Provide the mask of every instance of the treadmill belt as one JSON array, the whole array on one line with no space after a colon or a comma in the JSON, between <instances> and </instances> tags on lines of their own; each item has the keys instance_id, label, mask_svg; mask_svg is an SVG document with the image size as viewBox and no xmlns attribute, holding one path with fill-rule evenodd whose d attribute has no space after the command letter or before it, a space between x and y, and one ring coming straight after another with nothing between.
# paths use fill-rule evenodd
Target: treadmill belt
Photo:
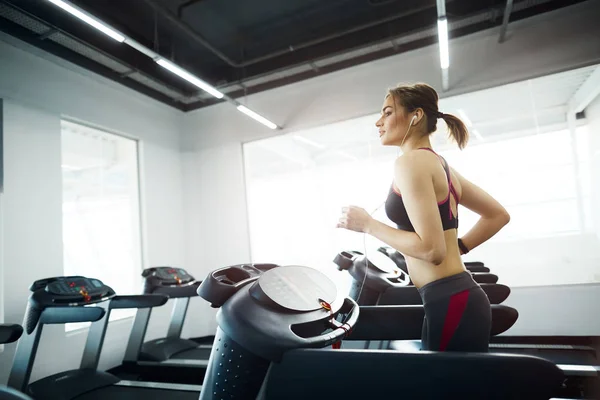
<instances>
[{"instance_id":1,"label":"treadmill belt","mask_svg":"<svg viewBox=\"0 0 600 400\"><path fill-rule=\"evenodd\" d=\"M187 391L167 390L147 388L120 386L110 386L86 393L73 399L82 400L130 400L134 399L155 400L198 400L199 396L199 392L195 391Z\"/></svg>"},{"instance_id":2,"label":"treadmill belt","mask_svg":"<svg viewBox=\"0 0 600 400\"><path fill-rule=\"evenodd\" d=\"M171 359L178 359L201 360L208 360L212 349L210 348L196 348L188 350L176 354L171 357Z\"/></svg>"}]
</instances>

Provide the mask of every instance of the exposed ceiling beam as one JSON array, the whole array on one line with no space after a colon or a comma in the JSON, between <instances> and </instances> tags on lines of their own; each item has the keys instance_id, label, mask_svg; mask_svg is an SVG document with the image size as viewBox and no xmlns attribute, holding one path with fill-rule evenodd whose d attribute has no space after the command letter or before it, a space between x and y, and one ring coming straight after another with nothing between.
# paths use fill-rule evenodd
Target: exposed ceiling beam
<instances>
[{"instance_id":1,"label":"exposed ceiling beam","mask_svg":"<svg viewBox=\"0 0 600 400\"><path fill-rule=\"evenodd\" d=\"M410 8L400 13L389 15L384 18L346 29L305 42L301 43L293 44L284 49L280 50L251 59L239 62L232 59L210 43L202 36L174 13L166 7L162 5L156 0L142 0L159 13L176 27L186 34L192 39L207 49L231 67L236 68L243 68L296 52L299 50L304 49L354 33L394 21L398 19L431 9L430 5L426 3L417 7Z\"/></svg>"},{"instance_id":2,"label":"exposed ceiling beam","mask_svg":"<svg viewBox=\"0 0 600 400\"><path fill-rule=\"evenodd\" d=\"M511 12L512 14L513 4L513 0L507 0L505 10L504 9L503 21L500 32L499 41L499 43L503 43L505 41L507 28L510 17Z\"/></svg>"}]
</instances>

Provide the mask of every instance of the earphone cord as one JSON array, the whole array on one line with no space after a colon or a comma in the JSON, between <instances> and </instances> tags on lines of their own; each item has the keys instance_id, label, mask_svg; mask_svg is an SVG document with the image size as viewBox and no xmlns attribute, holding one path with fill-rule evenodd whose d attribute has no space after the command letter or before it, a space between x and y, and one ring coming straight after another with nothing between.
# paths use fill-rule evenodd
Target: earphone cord
<instances>
[{"instance_id":1,"label":"earphone cord","mask_svg":"<svg viewBox=\"0 0 600 400\"><path fill-rule=\"evenodd\" d=\"M364 255L365 269L365 273L358 296L359 299L363 289L366 281L369 269L368 266L368 256L367 251L366 240L367 234L363 232L363 245ZM401 148L409 132L416 117L416 114L411 120L408 128L399 147L397 156L401 155L400 154ZM369 215L373 215L377 211L385 204L385 200L373 210Z\"/></svg>"},{"instance_id":2,"label":"earphone cord","mask_svg":"<svg viewBox=\"0 0 600 400\"><path fill-rule=\"evenodd\" d=\"M358 293L357 300L361 296L364 285L366 281L369 269L369 265L367 249L366 242L367 233L363 233L363 245L365 268L365 273L360 289ZM385 201L379 205L371 212L368 214L371 215L371 216L381 208L385 203Z\"/></svg>"}]
</instances>

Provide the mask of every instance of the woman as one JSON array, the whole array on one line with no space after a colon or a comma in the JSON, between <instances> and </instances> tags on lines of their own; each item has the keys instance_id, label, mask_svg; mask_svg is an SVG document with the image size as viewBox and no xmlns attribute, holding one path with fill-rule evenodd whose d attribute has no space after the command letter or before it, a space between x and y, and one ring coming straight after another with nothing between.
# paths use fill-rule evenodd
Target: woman
<instances>
[{"instance_id":1,"label":"woman","mask_svg":"<svg viewBox=\"0 0 600 400\"><path fill-rule=\"evenodd\" d=\"M468 132L464 124L457 117L439 112L437 92L426 84L399 86L389 91L383 105L381 118L376 122L382 145L400 146L403 154L394 163L394 178L385 204L386 214L398 227L394 228L372 218L364 209L353 206L343 208L338 227L372 235L397 250L405 256L409 273L423 300L425 315L422 332L422 350L453 351L488 352L491 324L491 310L488 298L463 265L461 257L490 238L509 222L509 214L494 198L450 168L445 160L432 149L430 135L436 131L437 118L442 118L447 124L450 135L462 150L468 141ZM480 215L480 219L468 233L461 238L457 238L458 216L457 209L458 203Z\"/></svg>"}]
</instances>

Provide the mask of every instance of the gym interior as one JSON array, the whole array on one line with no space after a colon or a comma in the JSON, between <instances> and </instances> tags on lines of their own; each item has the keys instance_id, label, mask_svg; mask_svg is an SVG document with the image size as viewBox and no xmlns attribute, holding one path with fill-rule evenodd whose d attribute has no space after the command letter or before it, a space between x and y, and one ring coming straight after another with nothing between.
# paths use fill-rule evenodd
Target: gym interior
<instances>
[{"instance_id":1,"label":"gym interior","mask_svg":"<svg viewBox=\"0 0 600 400\"><path fill-rule=\"evenodd\" d=\"M0 0L0 343L0 399L207 399L454 398L600 399L600 2L596 0L467 0L407 1L385 0L288 1L194 0ZM336 228L342 206L361 206L376 219L392 226L383 208L399 149L380 145L376 124L387 89L401 83L429 84L439 93L439 110L462 118L471 138L463 151L448 139L443 121L431 138L432 146L455 169L496 198L510 212L510 224L479 247L462 256L465 269L490 297L492 320L489 353L433 352L419 349L424 309L401 252L371 236ZM459 237L476 223L479 215L461 206ZM319 298L317 307L305 299Z\"/></svg>"}]
</instances>

